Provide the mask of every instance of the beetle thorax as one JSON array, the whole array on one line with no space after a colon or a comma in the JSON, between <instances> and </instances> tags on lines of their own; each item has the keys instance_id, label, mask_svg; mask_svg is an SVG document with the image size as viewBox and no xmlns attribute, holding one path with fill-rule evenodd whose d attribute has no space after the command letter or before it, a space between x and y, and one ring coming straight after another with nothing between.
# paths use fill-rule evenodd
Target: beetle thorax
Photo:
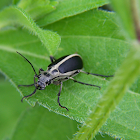
<instances>
[{"instance_id":1,"label":"beetle thorax","mask_svg":"<svg viewBox=\"0 0 140 140\"><path fill-rule=\"evenodd\" d=\"M46 83L50 81L52 79L51 76L52 75L47 76L43 74L42 73L40 77L41 78L37 79L43 83Z\"/></svg>"}]
</instances>

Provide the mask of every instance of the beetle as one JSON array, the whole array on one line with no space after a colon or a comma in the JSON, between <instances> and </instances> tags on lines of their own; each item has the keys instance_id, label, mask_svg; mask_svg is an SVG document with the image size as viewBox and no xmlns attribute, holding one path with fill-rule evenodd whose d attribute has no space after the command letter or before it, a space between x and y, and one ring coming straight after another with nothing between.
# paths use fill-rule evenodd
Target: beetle
<instances>
[{"instance_id":1,"label":"beetle","mask_svg":"<svg viewBox=\"0 0 140 140\"><path fill-rule=\"evenodd\" d=\"M73 54L64 56L58 59L56 59L52 56L50 56L51 64L49 64L47 70L45 71L41 68L40 67L39 72L38 76L33 66L30 61L21 54L18 52L16 52L20 55L30 64L35 74L34 77L34 83L29 85L17 85L20 86L24 86L28 87L31 86L35 86L35 90L31 94L24 96L21 100L22 103L23 101L24 100L22 99L27 98L35 94L36 92L36 90L44 90L46 87L47 86L51 84L60 85L60 88L58 93L58 97L57 101L59 105L61 108L65 108L68 112L69 111L67 107L61 105L59 100L60 94L62 90L62 88L63 82L68 80L69 79L73 80L75 82L85 85L97 87L100 89L101 87L99 86L86 83L81 82L74 79L73 77L80 73L81 72L87 74L104 77L113 77L113 75L108 75L110 76L97 74L86 72L82 70L83 66L83 61L80 55L78 54ZM36 83L36 78L38 78L37 82Z\"/></svg>"}]
</instances>

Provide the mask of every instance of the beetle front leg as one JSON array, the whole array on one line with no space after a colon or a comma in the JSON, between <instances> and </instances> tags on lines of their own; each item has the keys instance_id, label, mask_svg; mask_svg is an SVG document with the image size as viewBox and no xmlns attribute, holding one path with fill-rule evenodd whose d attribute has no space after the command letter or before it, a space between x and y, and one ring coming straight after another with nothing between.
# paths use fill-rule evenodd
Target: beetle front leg
<instances>
[{"instance_id":1,"label":"beetle front leg","mask_svg":"<svg viewBox=\"0 0 140 140\"><path fill-rule=\"evenodd\" d=\"M50 56L50 59L52 63L56 60L53 56Z\"/></svg>"},{"instance_id":2,"label":"beetle front leg","mask_svg":"<svg viewBox=\"0 0 140 140\"><path fill-rule=\"evenodd\" d=\"M61 81L60 91L59 89L58 98L58 102L60 107L63 108L64 108L68 111L69 111L67 107L66 109L66 107L61 105L59 100L60 94L62 90L63 81L62 83Z\"/></svg>"}]
</instances>

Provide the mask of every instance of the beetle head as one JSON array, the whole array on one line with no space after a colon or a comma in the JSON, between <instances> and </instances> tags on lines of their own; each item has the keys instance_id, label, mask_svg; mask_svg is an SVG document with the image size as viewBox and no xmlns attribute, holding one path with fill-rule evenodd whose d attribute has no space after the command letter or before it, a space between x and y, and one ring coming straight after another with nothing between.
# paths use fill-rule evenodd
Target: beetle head
<instances>
[{"instance_id":1,"label":"beetle head","mask_svg":"<svg viewBox=\"0 0 140 140\"><path fill-rule=\"evenodd\" d=\"M46 86L47 86L51 84L52 77L49 73L45 72L43 72L38 76L38 80L36 84L35 84L37 88L37 89L42 90L44 90Z\"/></svg>"}]
</instances>

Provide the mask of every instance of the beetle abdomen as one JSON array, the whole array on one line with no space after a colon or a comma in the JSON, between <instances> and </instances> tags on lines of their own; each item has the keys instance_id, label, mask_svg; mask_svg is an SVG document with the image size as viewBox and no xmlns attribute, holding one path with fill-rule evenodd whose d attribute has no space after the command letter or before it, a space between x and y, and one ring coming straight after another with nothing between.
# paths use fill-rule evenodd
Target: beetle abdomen
<instances>
[{"instance_id":1,"label":"beetle abdomen","mask_svg":"<svg viewBox=\"0 0 140 140\"><path fill-rule=\"evenodd\" d=\"M74 55L75 56L71 56L73 57L67 56L71 58L66 59L68 58L65 59L67 60L63 62L58 68L59 72L61 73L65 73L70 72L76 70L82 69L83 67L83 62L80 56Z\"/></svg>"}]
</instances>

